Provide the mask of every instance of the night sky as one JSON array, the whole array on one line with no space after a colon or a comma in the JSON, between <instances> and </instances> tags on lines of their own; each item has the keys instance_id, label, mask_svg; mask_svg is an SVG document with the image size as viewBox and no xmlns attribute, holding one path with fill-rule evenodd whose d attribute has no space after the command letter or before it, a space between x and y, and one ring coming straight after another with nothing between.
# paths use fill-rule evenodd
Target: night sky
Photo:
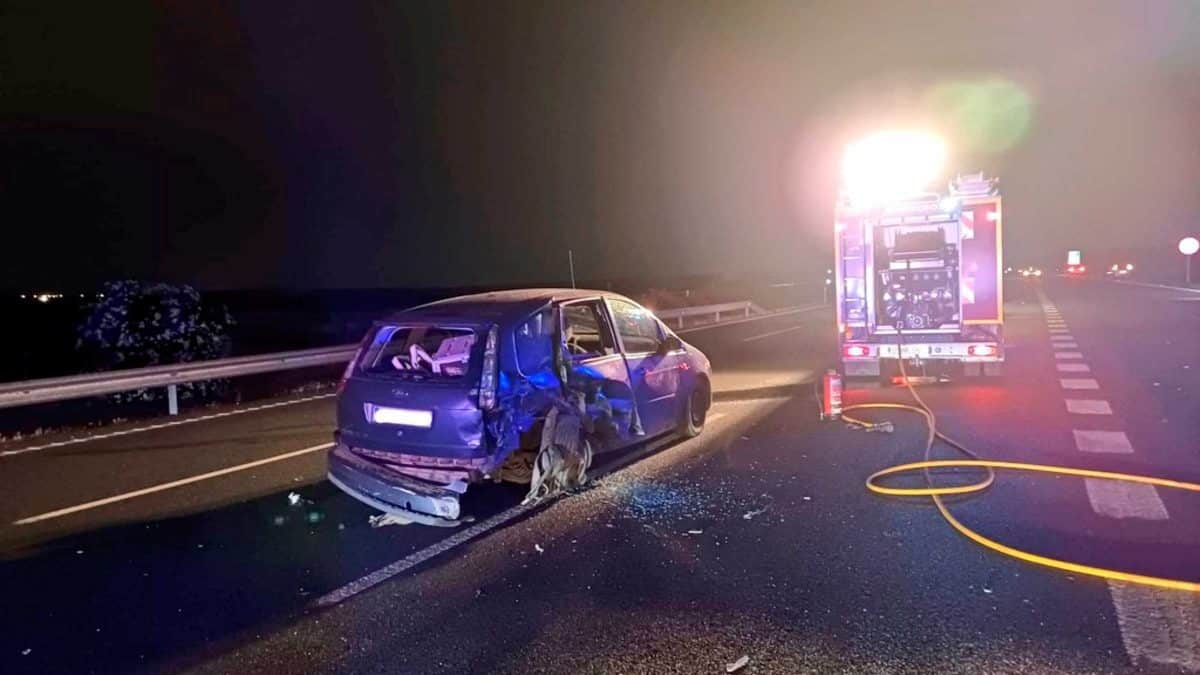
<instances>
[{"instance_id":1,"label":"night sky","mask_svg":"<svg viewBox=\"0 0 1200 675\"><path fill-rule=\"evenodd\" d=\"M360 287L500 284L566 280L566 248L574 248L580 276L595 279L705 274L778 280L805 279L827 265L841 149L848 140L878 127L922 126L947 135L956 169L982 168L1003 178L1007 259L1048 264L1075 245L1097 258L1117 251L1148 261L1200 227L1200 7L1194 2L606 2L405 2L388 3L237 3L24 3L25 9L0 8L0 194L5 272L0 285L13 289L80 287L125 277L189 282L205 287ZM982 90L986 105L955 96Z\"/></svg>"}]
</instances>

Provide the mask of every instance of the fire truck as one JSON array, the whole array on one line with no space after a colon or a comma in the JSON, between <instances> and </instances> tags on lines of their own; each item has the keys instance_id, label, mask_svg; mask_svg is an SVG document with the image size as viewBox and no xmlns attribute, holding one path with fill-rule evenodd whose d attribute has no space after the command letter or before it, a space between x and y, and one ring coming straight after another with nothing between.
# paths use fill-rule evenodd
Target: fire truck
<instances>
[{"instance_id":1,"label":"fire truck","mask_svg":"<svg viewBox=\"0 0 1200 675\"><path fill-rule=\"evenodd\" d=\"M846 377L891 376L898 359L904 359L910 375L916 366L924 374L1001 376L1004 357L1002 278L1002 211L997 181L978 173L959 176L950 183L947 194L925 193L873 203L857 202L844 190L836 207L835 233L836 315L841 359Z\"/></svg>"}]
</instances>

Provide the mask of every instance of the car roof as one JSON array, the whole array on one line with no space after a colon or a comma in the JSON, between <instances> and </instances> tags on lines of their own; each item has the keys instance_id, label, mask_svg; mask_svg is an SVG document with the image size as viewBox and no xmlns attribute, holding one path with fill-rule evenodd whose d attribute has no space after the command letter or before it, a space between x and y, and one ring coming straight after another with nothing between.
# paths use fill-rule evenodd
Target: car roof
<instances>
[{"instance_id":1,"label":"car roof","mask_svg":"<svg viewBox=\"0 0 1200 675\"><path fill-rule=\"evenodd\" d=\"M522 320L530 314L551 303L601 296L626 299L621 295L607 291L563 288L527 288L485 292L448 298L410 308L392 316L393 319L452 318L474 322L492 322L505 323Z\"/></svg>"}]
</instances>

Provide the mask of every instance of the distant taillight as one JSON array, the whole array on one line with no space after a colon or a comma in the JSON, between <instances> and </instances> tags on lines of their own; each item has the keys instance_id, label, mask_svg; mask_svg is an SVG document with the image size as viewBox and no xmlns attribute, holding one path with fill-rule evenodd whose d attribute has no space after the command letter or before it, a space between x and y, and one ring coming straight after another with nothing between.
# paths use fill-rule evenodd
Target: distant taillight
<instances>
[{"instance_id":1,"label":"distant taillight","mask_svg":"<svg viewBox=\"0 0 1200 675\"><path fill-rule=\"evenodd\" d=\"M971 356L996 356L999 352L998 346L990 344L977 344L968 346L968 354Z\"/></svg>"},{"instance_id":2,"label":"distant taillight","mask_svg":"<svg viewBox=\"0 0 1200 675\"><path fill-rule=\"evenodd\" d=\"M485 348L479 385L479 405L482 410L491 410L496 405L498 346L498 329L495 325L488 332Z\"/></svg>"},{"instance_id":3,"label":"distant taillight","mask_svg":"<svg viewBox=\"0 0 1200 675\"><path fill-rule=\"evenodd\" d=\"M846 345L843 350L844 355L847 357L865 357L870 355L870 351L869 348L863 345Z\"/></svg>"}]
</instances>

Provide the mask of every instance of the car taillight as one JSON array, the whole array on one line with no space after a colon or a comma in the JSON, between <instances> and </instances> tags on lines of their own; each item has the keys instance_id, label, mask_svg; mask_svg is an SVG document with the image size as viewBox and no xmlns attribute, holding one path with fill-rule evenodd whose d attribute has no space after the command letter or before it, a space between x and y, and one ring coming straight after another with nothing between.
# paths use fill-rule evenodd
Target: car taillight
<instances>
[{"instance_id":1,"label":"car taillight","mask_svg":"<svg viewBox=\"0 0 1200 675\"><path fill-rule=\"evenodd\" d=\"M481 374L479 384L479 405L482 410L491 410L496 404L498 345L498 329L495 325L488 332L485 348Z\"/></svg>"},{"instance_id":2,"label":"car taillight","mask_svg":"<svg viewBox=\"0 0 1200 675\"><path fill-rule=\"evenodd\" d=\"M990 344L977 344L968 346L968 354L971 356L996 356L999 352L998 346Z\"/></svg>"},{"instance_id":3,"label":"car taillight","mask_svg":"<svg viewBox=\"0 0 1200 675\"><path fill-rule=\"evenodd\" d=\"M1086 266L1082 265L1080 265L1077 270L1078 272L1082 272L1081 273L1086 271Z\"/></svg>"},{"instance_id":4,"label":"car taillight","mask_svg":"<svg viewBox=\"0 0 1200 675\"><path fill-rule=\"evenodd\" d=\"M862 357L869 356L870 352L868 347L861 345L846 345L843 350L845 357Z\"/></svg>"},{"instance_id":5,"label":"car taillight","mask_svg":"<svg viewBox=\"0 0 1200 675\"><path fill-rule=\"evenodd\" d=\"M336 394L341 394L345 389L347 382L351 375L359 354L357 351L348 363L338 383L336 390Z\"/></svg>"}]
</instances>

